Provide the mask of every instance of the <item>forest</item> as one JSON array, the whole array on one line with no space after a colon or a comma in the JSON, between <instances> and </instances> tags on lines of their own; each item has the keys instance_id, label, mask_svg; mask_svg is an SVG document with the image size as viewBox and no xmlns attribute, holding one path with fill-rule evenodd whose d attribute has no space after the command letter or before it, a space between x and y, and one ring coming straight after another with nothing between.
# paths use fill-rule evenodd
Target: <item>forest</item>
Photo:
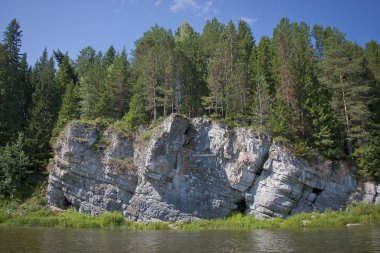
<instances>
[{"instance_id":1,"label":"forest","mask_svg":"<svg viewBox=\"0 0 380 253\"><path fill-rule=\"evenodd\" d=\"M52 147L66 124L75 119L86 121L93 120L109 124L115 124L131 131L142 125L148 126L173 113L178 113L191 117L206 116L233 126L249 127L261 134L270 134L276 142L291 146L296 154L305 158L318 154L333 160L344 159L357 168L358 176L366 180L380 180L380 43L370 40L364 47L346 39L345 34L336 28L292 22L287 18L282 18L274 29L271 37L254 38L250 26L243 20L224 24L214 18L207 21L201 33L196 32L186 21L174 32L154 24L136 43L131 55L127 55L126 48L118 51L112 46L105 52L97 51L90 46L83 48L74 60L66 53L56 50L50 56L46 48L33 67L28 64L26 53L21 52L22 30L17 20L13 19L5 29L0 44L0 195L17 198L26 186L37 182L33 179L46 175L46 167L52 155Z\"/></svg>"}]
</instances>

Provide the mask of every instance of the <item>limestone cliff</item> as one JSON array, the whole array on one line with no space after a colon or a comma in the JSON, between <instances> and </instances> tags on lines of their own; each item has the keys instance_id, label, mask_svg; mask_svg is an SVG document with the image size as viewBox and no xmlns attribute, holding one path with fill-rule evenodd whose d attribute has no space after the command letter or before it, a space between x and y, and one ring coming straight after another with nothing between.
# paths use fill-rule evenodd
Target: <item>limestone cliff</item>
<instances>
[{"instance_id":1,"label":"limestone cliff","mask_svg":"<svg viewBox=\"0 0 380 253\"><path fill-rule=\"evenodd\" d=\"M337 161L330 161L320 158L309 161L296 158L288 149L273 142L269 136L260 136L246 128L232 127L202 118L188 119L178 115L172 115L154 129L131 138L127 138L112 129L103 129L96 125L76 122L70 124L61 135L56 146L54 159L49 166L50 175L47 196L48 204L63 208L71 206L80 211L96 214L108 210L122 211L127 218L140 221L156 220L176 221L223 217L237 210L252 214L258 217L285 217L299 212L326 209L340 209L353 199L361 200L371 203L380 201L380 187L372 183L364 184L356 181L353 169L344 163Z\"/></svg>"}]
</instances>

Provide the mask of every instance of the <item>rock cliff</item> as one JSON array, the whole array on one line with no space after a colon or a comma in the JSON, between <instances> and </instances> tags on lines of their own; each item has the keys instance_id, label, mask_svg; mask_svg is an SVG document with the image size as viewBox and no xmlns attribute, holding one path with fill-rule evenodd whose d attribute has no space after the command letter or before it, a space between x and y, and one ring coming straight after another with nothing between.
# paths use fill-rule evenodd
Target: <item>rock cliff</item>
<instances>
[{"instance_id":1,"label":"rock cliff","mask_svg":"<svg viewBox=\"0 0 380 253\"><path fill-rule=\"evenodd\" d=\"M285 217L299 212L329 209L340 209L353 199L370 203L380 202L380 187L373 183L361 183L356 180L353 169L343 162L318 158L309 161L296 158L290 150L273 142L269 136L261 136L246 128L232 127L202 118L188 119L178 115L171 115L160 125L133 138L127 138L111 128L105 129L93 124L74 122L67 126L61 135L56 146L54 159L49 166L49 183L46 201L51 205L63 208L70 206L80 211L95 214L113 210L122 211L127 218L139 221L159 220L166 221L186 221L207 218L223 217L234 211L239 211L252 214L259 218L276 217Z\"/></svg>"}]
</instances>

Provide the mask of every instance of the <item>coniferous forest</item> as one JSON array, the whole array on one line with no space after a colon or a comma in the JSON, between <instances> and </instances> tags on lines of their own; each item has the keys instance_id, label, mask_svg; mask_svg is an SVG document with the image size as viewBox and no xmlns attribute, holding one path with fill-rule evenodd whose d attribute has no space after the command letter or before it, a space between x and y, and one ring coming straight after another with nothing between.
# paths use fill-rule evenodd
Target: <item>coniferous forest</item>
<instances>
[{"instance_id":1,"label":"coniferous forest","mask_svg":"<svg viewBox=\"0 0 380 253\"><path fill-rule=\"evenodd\" d=\"M380 44L375 41L368 42L364 47L346 39L344 33L333 27L311 26L305 23L293 23L284 17L274 29L272 37L254 38L248 24L244 21L221 23L215 18L206 22L201 34L197 32L185 21L175 32L156 25L135 42L135 47L130 56L125 49L118 51L111 45L106 52L96 51L90 46L83 48L74 60L66 53L56 49L51 56L45 49L33 67L28 64L26 53L21 52L22 30L17 20L12 20L4 31L0 46L0 195L13 198L32 178L45 173L55 140L66 124L74 119L93 120L117 124L132 130L141 125L148 125L174 112L193 117L206 115L229 125L249 127L260 133L270 134L276 141L291 146L298 155L307 157L318 153L330 159L344 159L356 166L358 175L366 180L380 180Z\"/></svg>"}]
</instances>

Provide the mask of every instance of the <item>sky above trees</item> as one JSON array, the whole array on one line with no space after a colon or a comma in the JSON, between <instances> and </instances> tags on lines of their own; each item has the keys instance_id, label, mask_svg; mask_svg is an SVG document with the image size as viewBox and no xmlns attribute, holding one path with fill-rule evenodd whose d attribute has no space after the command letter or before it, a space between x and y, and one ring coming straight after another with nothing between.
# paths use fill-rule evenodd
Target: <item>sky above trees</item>
<instances>
[{"instance_id":1,"label":"sky above trees","mask_svg":"<svg viewBox=\"0 0 380 253\"><path fill-rule=\"evenodd\" d=\"M321 0L317 1L289 0L244 1L240 0L68 0L64 1L54 0L2 0L0 4L0 29L2 33L10 20L16 18L19 22L23 31L23 43L22 50L28 54L28 62L33 65L45 47L51 52L56 49L67 51L72 58L76 57L81 49L89 45L104 52L110 45L114 45L116 49L120 50L125 46L128 53L134 48L134 42L143 35L143 32L149 30L151 26L157 24L173 31L186 19L197 32L201 32L206 20L216 17L222 22L226 23L230 20L237 21L243 18L250 26L255 38L260 38L264 35L271 36L273 28L284 15L294 21L304 21L311 25L318 24L335 26L346 33L348 39L363 45L368 41L372 39L380 41L380 16L377 12L380 8L380 1L374 0L363 0L359 1L349 0Z\"/></svg>"}]
</instances>

